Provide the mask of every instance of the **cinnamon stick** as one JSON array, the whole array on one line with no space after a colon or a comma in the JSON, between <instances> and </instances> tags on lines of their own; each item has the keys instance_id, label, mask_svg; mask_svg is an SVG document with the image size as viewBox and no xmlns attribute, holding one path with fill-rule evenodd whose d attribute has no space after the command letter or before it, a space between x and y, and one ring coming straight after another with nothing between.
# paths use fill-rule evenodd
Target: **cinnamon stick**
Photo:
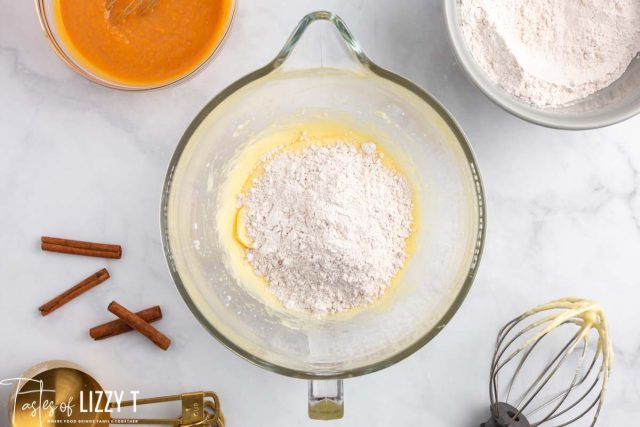
<instances>
[{"instance_id":1,"label":"cinnamon stick","mask_svg":"<svg viewBox=\"0 0 640 427\"><path fill-rule=\"evenodd\" d=\"M103 282L107 280L110 276L106 269L101 269L101 270L93 274L71 288L39 307L39 310L42 316L46 316L64 305Z\"/></svg>"},{"instance_id":2,"label":"cinnamon stick","mask_svg":"<svg viewBox=\"0 0 640 427\"><path fill-rule=\"evenodd\" d=\"M108 310L123 321L129 326L142 334L163 350L167 350L171 344L171 340L139 316L124 307L115 301L113 301L108 305Z\"/></svg>"},{"instance_id":3,"label":"cinnamon stick","mask_svg":"<svg viewBox=\"0 0 640 427\"><path fill-rule=\"evenodd\" d=\"M120 245L88 242L45 236L41 237L41 249L47 251L70 254L105 258L116 259L120 259L122 255L122 249Z\"/></svg>"},{"instance_id":4,"label":"cinnamon stick","mask_svg":"<svg viewBox=\"0 0 640 427\"><path fill-rule=\"evenodd\" d=\"M95 340L102 340L134 330L126 323L120 319L116 319L116 320L91 328L89 332L91 337ZM151 323L162 319L162 312L160 306L154 306L138 312L135 314L147 322Z\"/></svg>"}]
</instances>

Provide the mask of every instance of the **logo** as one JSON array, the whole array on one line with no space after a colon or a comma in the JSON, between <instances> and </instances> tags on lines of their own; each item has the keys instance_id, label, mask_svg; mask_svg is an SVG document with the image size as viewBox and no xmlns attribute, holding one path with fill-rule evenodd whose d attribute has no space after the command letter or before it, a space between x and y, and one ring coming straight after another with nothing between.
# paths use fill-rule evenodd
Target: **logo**
<instances>
[{"instance_id":1,"label":"logo","mask_svg":"<svg viewBox=\"0 0 640 427\"><path fill-rule=\"evenodd\" d=\"M0 381L0 386L14 386L16 391L13 397L13 406L11 410L11 421L15 425L17 420L30 426L49 427L53 425L80 425L85 424L102 423L108 427L111 413L120 413L123 406L131 407L134 414L137 409L137 397L140 392L136 391L95 390L81 389L76 392L65 395L65 391L58 394L59 390L48 388L43 380L24 378L13 378ZM59 396L65 396L62 400Z\"/></svg>"}]
</instances>

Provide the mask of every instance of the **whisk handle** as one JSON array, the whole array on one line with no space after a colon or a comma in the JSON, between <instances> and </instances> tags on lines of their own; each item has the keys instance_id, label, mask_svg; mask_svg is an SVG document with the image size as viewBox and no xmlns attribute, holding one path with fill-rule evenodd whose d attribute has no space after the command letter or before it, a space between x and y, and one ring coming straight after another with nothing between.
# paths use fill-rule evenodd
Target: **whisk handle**
<instances>
[{"instance_id":1,"label":"whisk handle","mask_svg":"<svg viewBox=\"0 0 640 427\"><path fill-rule=\"evenodd\" d=\"M500 402L495 405L491 410L492 416L488 421L480 425L479 427L530 427L530 424L524 415L519 414L519 410L508 404Z\"/></svg>"}]
</instances>

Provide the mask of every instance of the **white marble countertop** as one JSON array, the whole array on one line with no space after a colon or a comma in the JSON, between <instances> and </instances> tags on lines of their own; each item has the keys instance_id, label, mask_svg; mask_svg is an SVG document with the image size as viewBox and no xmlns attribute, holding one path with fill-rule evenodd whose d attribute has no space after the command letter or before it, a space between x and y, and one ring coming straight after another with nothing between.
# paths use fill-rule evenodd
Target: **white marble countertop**
<instances>
[{"instance_id":1,"label":"white marble countertop","mask_svg":"<svg viewBox=\"0 0 640 427\"><path fill-rule=\"evenodd\" d=\"M607 129L585 132L568 132L545 129L516 119L495 106L467 81L455 62L446 37L440 0L323 0L241 0L238 15L223 51L203 73L182 86L144 94L123 93L99 87L74 74L54 56L40 32L32 1L0 0L0 190L3 251L0 260L0 378L14 377L33 364L48 359L67 359L83 365L108 388L139 389L144 396L212 388L221 395L229 426L275 425L284 426L319 425L306 419L306 382L279 376L250 365L219 345L196 321L178 295L165 266L159 234L159 198L166 165L181 134L194 115L215 94L237 78L271 60L303 14L319 8L335 11L346 21L374 61L413 80L440 99L458 119L474 147L486 186L489 217L486 248L477 279L463 306L448 327L427 346L400 364L383 371L346 382L346 417L335 426L474 426L487 417L488 366L496 333L501 324L532 305L565 295L578 295L600 300L608 312L617 358L601 426L631 426L640 416L640 275L640 116ZM174 346L165 354L135 334L95 343L88 338L86 328L105 320L105 302L114 298L134 306L161 304L166 312L161 328L174 339ZM43 253L37 248L42 234L122 242L127 255L118 263ZM50 296L106 264L114 279L49 318L41 319L36 307ZM0 388L0 425L6 425L8 387Z\"/></svg>"}]
</instances>

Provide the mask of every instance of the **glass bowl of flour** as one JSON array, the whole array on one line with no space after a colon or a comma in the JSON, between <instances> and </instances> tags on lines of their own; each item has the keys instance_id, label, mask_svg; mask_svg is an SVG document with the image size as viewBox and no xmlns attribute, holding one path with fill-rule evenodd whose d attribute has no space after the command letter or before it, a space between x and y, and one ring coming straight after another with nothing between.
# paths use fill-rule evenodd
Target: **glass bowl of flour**
<instances>
[{"instance_id":1,"label":"glass bowl of flour","mask_svg":"<svg viewBox=\"0 0 640 427\"><path fill-rule=\"evenodd\" d=\"M564 129L589 129L611 125L640 113L640 4L635 0L595 0L586 2L581 0L535 0L524 2L517 0L444 0L444 8L449 36L459 63L470 79L491 99L508 112L531 122L550 127Z\"/></svg>"},{"instance_id":2,"label":"glass bowl of flour","mask_svg":"<svg viewBox=\"0 0 640 427\"><path fill-rule=\"evenodd\" d=\"M279 55L271 63L236 82L213 99L194 120L180 142L169 167L162 197L162 238L170 271L182 296L201 324L218 340L240 356L264 368L285 375L313 380L335 380L369 373L394 364L419 349L444 328L463 301L475 276L484 240L485 209L483 189L472 151L456 122L435 99L410 82L371 63L339 17L327 12L316 12L305 17ZM349 297L335 302L312 292L335 284L317 282L318 273L328 272L327 280L352 280L363 292L376 291L372 284L396 261L404 263L392 286L374 301ZM262 232L262 247L282 245L280 236L272 237L270 223L286 224L299 236L286 238L297 246L282 248L281 263L265 256L258 260L239 225L242 221ZM255 159L271 156L270 142L290 136L306 147L304 153L276 157L259 178L249 179L254 185L250 191L241 190ZM306 226L307 215L291 211L303 205L301 198L313 199L322 212L308 212L314 221L346 232L347 238L331 240L327 249L317 240L323 236ZM375 214L386 219L383 232L369 217L361 216L362 206L332 205L330 194L339 202L351 198L374 207ZM265 283L253 270L280 268L283 273ZM398 248L392 244L407 235L408 224L403 218L411 214L411 243ZM363 271L349 268L362 263L370 267L371 286L363 280ZM336 266L333 250L348 255L350 264ZM314 417L332 416L337 413L322 405ZM391 259L379 258L381 246L392 251ZM338 132L343 143L323 144ZM291 277L299 281L300 292L292 294ZM244 220L239 212L246 207L255 211ZM366 251L359 253L359 239L366 243ZM319 383L312 383L311 394L318 392ZM292 176L289 182L278 182L282 176ZM314 245L311 252L304 244ZM398 173L391 172L391 162Z\"/></svg>"}]
</instances>

